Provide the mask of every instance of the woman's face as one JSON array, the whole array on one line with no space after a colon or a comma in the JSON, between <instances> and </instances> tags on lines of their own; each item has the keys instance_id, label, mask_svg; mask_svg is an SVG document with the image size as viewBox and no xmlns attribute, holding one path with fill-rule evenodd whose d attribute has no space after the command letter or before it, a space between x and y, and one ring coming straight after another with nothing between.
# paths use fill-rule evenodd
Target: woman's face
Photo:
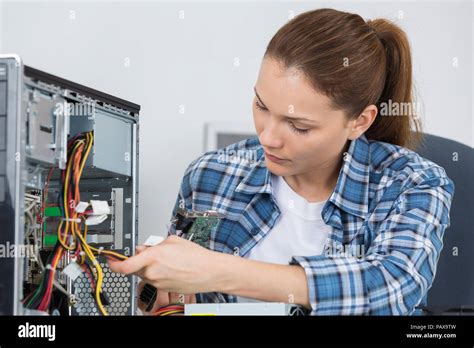
<instances>
[{"instance_id":1,"label":"woman's face","mask_svg":"<svg viewBox=\"0 0 474 348\"><path fill-rule=\"evenodd\" d=\"M348 141L352 134L351 129L352 121L347 120L342 110L331 109L329 97L317 92L302 73L296 70L283 68L278 61L270 58L265 58L262 63L259 75L255 87L255 96L253 102L253 114L256 130L261 144L265 151L266 164L269 171L276 175L289 176L309 173L312 171L332 167L342 159L342 154Z\"/></svg>"}]
</instances>

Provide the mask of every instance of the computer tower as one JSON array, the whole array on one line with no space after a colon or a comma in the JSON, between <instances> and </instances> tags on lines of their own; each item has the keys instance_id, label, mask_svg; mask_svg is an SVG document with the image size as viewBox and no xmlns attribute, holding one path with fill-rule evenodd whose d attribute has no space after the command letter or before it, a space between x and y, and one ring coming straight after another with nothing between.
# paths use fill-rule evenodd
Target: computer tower
<instances>
[{"instance_id":1,"label":"computer tower","mask_svg":"<svg viewBox=\"0 0 474 348\"><path fill-rule=\"evenodd\" d=\"M136 310L136 281L134 277L115 274L109 270L106 258L133 255L137 241L138 225L138 159L139 105L32 68L24 65L17 55L0 55L0 315L101 315L134 315Z\"/></svg>"}]
</instances>

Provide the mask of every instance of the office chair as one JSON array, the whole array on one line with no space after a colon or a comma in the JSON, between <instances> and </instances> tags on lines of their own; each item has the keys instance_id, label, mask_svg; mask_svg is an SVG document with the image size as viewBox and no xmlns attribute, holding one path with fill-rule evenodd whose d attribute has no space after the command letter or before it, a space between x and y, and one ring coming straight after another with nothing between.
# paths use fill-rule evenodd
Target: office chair
<instances>
[{"instance_id":1,"label":"office chair","mask_svg":"<svg viewBox=\"0 0 474 348\"><path fill-rule=\"evenodd\" d=\"M433 284L427 295L427 304L424 310L424 314L450 315L463 314L474 314L474 186L473 182L474 176L474 149L459 142L426 133L423 142L416 151L423 157L430 160L443 167L448 175L453 181L455 185L455 191L450 212L451 226L445 231L443 241L444 246L439 259L437 270Z\"/></svg>"}]
</instances>

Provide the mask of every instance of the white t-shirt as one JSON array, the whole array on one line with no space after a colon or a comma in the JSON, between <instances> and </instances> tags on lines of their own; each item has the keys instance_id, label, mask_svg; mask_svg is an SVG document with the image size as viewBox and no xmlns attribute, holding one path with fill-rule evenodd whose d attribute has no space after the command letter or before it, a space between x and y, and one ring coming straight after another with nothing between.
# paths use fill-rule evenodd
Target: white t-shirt
<instances>
[{"instance_id":1,"label":"white t-shirt","mask_svg":"<svg viewBox=\"0 0 474 348\"><path fill-rule=\"evenodd\" d=\"M332 227L325 224L322 218L321 213L326 201L311 203L294 191L286 182L283 177L279 176L271 175L273 194L280 209L281 213L280 218L266 236L253 247L246 256L249 259L278 264L288 264L293 256L305 256L320 255L323 251L324 245ZM256 302L256 300L243 297L237 297L237 302Z\"/></svg>"}]
</instances>

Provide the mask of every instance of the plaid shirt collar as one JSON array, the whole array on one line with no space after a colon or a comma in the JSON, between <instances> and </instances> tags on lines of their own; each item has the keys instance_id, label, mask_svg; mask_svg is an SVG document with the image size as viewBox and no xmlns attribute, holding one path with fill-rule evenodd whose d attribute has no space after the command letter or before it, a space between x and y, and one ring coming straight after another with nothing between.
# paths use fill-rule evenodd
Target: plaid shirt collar
<instances>
[{"instance_id":1,"label":"plaid shirt collar","mask_svg":"<svg viewBox=\"0 0 474 348\"><path fill-rule=\"evenodd\" d=\"M334 191L328 200L342 210L348 213L365 219L368 213L370 158L369 143L365 135L361 135L358 139L351 141L347 153L345 153L344 159ZM253 195L257 193L272 193L271 178L271 174L265 165L263 148L260 148L257 153L258 160L256 164L247 174L236 188L235 191ZM348 181L350 181L351 189L348 191ZM357 178L357 180L352 179Z\"/></svg>"}]
</instances>

